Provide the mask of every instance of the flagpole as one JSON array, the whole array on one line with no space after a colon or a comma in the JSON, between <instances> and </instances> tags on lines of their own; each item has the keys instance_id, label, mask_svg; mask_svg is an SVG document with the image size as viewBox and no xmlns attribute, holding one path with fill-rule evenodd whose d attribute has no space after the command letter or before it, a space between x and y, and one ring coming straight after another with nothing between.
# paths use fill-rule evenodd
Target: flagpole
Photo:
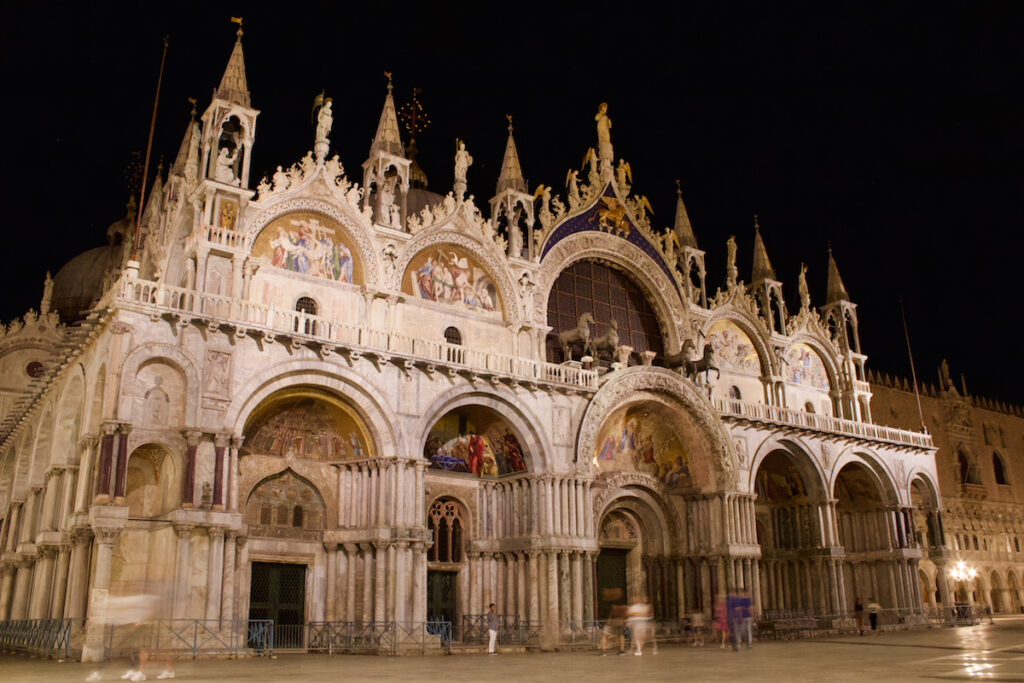
<instances>
[{"instance_id":1,"label":"flagpole","mask_svg":"<svg viewBox=\"0 0 1024 683\"><path fill-rule=\"evenodd\" d=\"M139 254L141 222L144 206L145 191L156 120L163 73L169 40L169 36L164 36L163 43L163 48L154 103L149 131L138 205L138 210L133 243L132 256L133 260L138 260Z\"/></svg>"},{"instance_id":2,"label":"flagpole","mask_svg":"<svg viewBox=\"0 0 1024 683\"><path fill-rule=\"evenodd\" d=\"M901 297L900 296L899 301L902 322L905 334L915 396L921 425L923 430L927 433L927 428L925 424L916 377L916 373L912 353L905 313Z\"/></svg>"}]
</instances>

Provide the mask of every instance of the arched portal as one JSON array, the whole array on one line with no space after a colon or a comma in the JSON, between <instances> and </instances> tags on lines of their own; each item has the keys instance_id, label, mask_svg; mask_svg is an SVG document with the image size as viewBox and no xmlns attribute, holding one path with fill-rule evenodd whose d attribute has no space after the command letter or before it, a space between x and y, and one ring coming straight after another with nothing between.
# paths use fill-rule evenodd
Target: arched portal
<instances>
[{"instance_id":1,"label":"arched portal","mask_svg":"<svg viewBox=\"0 0 1024 683\"><path fill-rule=\"evenodd\" d=\"M148 518L161 515L177 507L181 488L173 458L166 448L158 444L145 444L134 450L130 456L127 465L125 499L129 509L129 518Z\"/></svg>"},{"instance_id":2,"label":"arched portal","mask_svg":"<svg viewBox=\"0 0 1024 683\"><path fill-rule=\"evenodd\" d=\"M989 587L989 602L993 612L1003 612L1006 608L1003 598L1002 580L994 569L990 574Z\"/></svg>"},{"instance_id":3,"label":"arched portal","mask_svg":"<svg viewBox=\"0 0 1024 683\"><path fill-rule=\"evenodd\" d=\"M427 620L440 620L461 626L461 616L467 612L468 595L470 588L465 559L468 540L468 515L464 506L452 497L440 497L431 504L427 513L427 525L432 541L427 553L427 601L426 610Z\"/></svg>"},{"instance_id":4,"label":"arched portal","mask_svg":"<svg viewBox=\"0 0 1024 683\"><path fill-rule=\"evenodd\" d=\"M823 523L822 509L826 502L821 478L808 456L794 444L784 444L761 459L755 478L757 532L762 555L761 602L767 615L776 616L795 613L808 614L828 614L835 608L830 567L823 554L827 536Z\"/></svg>"},{"instance_id":5,"label":"arched portal","mask_svg":"<svg viewBox=\"0 0 1024 683\"><path fill-rule=\"evenodd\" d=\"M878 474L865 461L855 460L844 465L836 476L833 495L836 501L836 519L839 541L845 550L844 576L847 602L852 604L854 597L871 598L885 607L896 608L920 608L912 604L909 599L913 589L909 584L906 559L898 553L905 542L899 539L893 490L884 488Z\"/></svg>"},{"instance_id":6,"label":"arched portal","mask_svg":"<svg viewBox=\"0 0 1024 683\"><path fill-rule=\"evenodd\" d=\"M681 604L675 572L669 558L671 533L667 527L663 504L659 496L643 486L625 486L617 491L615 497L605 508L598 525L598 540L599 550L595 568L596 618L607 619L613 604L631 604L641 599L647 599L653 607L655 618L661 619L682 617L678 610Z\"/></svg>"}]
</instances>

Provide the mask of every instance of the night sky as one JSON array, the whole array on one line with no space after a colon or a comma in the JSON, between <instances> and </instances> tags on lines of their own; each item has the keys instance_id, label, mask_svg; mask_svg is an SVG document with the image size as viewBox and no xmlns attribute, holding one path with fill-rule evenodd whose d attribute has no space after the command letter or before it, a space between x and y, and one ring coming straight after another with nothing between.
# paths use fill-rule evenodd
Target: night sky
<instances>
[{"instance_id":1,"label":"night sky","mask_svg":"<svg viewBox=\"0 0 1024 683\"><path fill-rule=\"evenodd\" d=\"M741 278L749 281L755 212L791 312L799 309L795 277L806 261L813 304L824 303L827 246L830 242L859 315L862 347L874 369L910 376L897 299L903 297L919 376L934 383L940 359L948 357L954 377L965 373L969 392L1021 402L1019 340L1021 219L1024 209L1021 17L1010 3L943 9L927 2L866 9L859 3L824 3L756 8L718 3L645 10L640 3L505 4L510 10L457 8L437 3L374 3L380 9L330 2L266 12L228 5L180 3L177 11L100 8L7 7L0 22L0 68L6 251L0 319L7 321L39 303L44 272L105 241L106 226L123 216L127 193L124 172L133 152L145 150L163 36L170 35L153 155L172 162L188 120L190 96L205 110L236 39L230 15L244 15L244 50L253 106L260 110L250 186L275 167L297 161L312 146L311 103L321 88L334 98L332 145L351 175L359 179L385 96L384 70L393 71L399 105L418 87L433 124L417 140L431 191L450 191L455 137L463 138L474 158L468 185L481 207L493 193L506 139L506 112L513 115L519 156L532 191L540 182L562 191L567 169L578 168L586 148L597 144L593 116L600 101L608 101L616 156L631 162L635 191L651 199L658 228L672 224L678 177L700 247L707 251L709 295L724 281L726 238L736 234Z\"/></svg>"}]
</instances>

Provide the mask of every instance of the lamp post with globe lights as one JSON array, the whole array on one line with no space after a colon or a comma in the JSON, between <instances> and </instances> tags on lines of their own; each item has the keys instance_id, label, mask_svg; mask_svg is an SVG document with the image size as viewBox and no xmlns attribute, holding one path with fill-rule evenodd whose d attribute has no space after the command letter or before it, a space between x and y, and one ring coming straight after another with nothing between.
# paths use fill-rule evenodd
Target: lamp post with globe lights
<instances>
[{"instance_id":1,"label":"lamp post with globe lights","mask_svg":"<svg viewBox=\"0 0 1024 683\"><path fill-rule=\"evenodd\" d=\"M979 576L979 571L962 560L957 562L948 572L949 577L959 584L961 582L965 584L965 592L966 602L956 604L954 613L956 621L961 622L973 623L973 603L971 587L971 583Z\"/></svg>"}]
</instances>

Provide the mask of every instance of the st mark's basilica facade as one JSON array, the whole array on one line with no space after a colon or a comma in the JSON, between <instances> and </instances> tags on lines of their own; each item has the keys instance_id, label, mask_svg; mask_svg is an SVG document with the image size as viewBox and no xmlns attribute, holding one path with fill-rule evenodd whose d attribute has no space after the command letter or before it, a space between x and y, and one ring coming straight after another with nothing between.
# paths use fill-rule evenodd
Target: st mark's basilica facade
<instances>
[{"instance_id":1,"label":"st mark's basilica facade","mask_svg":"<svg viewBox=\"0 0 1024 683\"><path fill-rule=\"evenodd\" d=\"M131 215L109 227L107 245L79 255L46 281L41 308L8 325L0 341L0 620L68 618L115 622L119 595L160 594L164 618L226 620L269 617L280 623L461 621L496 603L499 614L538 625L549 643L568 625L603 618L616 587L626 600L647 595L659 620L712 609L716 595L748 589L760 613L849 614L856 595L908 613L953 602L944 569L954 556L944 532L935 446L929 433L879 425L858 336L858 316L830 253L825 300L815 307L801 273L799 311L788 311L760 232L753 230L753 271L747 283L735 269L736 241L726 244L727 280L720 288L705 282L705 260L680 195L672 229L656 230L623 162L615 162L606 105L595 116L597 139L583 170L570 172L563 193L526 187L511 127L494 197L482 208L465 191L472 157L459 147L452 191L435 195L401 139L390 83L369 155L355 174L329 153L331 101L321 104L313 151L259 182L249 177L258 113L249 98L240 30L225 72L201 119L188 122L175 160L149 193L137 240Z\"/></svg>"}]
</instances>

